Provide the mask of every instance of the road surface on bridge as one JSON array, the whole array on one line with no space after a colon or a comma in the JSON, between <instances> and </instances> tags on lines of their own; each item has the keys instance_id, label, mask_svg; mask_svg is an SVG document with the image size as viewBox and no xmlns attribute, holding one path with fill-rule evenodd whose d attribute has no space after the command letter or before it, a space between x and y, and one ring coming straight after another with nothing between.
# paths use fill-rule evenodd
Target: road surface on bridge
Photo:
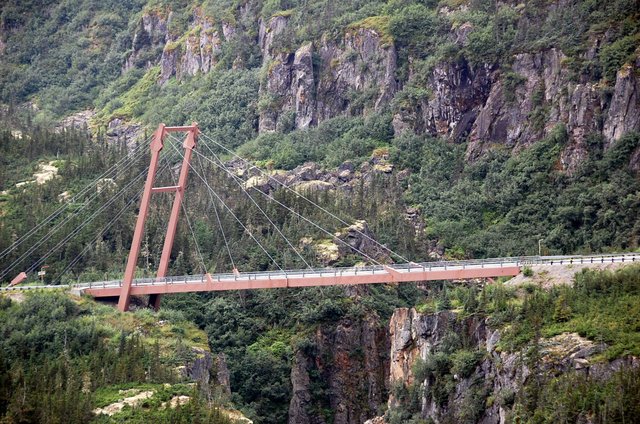
<instances>
[{"instance_id":1,"label":"road surface on bridge","mask_svg":"<svg viewBox=\"0 0 640 424\"><path fill-rule=\"evenodd\" d=\"M133 279L131 291L131 295L166 294L188 292L300 287L407 282L442 280L457 280L517 275L524 266L536 264L557 265L633 262L640 262L640 254L631 253L621 254L570 256L540 256L501 258L477 260L431 262L339 268L328 268L239 273L207 274L173 277ZM123 280L112 280L61 286L50 285L2 287L0 291L71 288L76 291L96 297L116 297L120 295Z\"/></svg>"}]
</instances>

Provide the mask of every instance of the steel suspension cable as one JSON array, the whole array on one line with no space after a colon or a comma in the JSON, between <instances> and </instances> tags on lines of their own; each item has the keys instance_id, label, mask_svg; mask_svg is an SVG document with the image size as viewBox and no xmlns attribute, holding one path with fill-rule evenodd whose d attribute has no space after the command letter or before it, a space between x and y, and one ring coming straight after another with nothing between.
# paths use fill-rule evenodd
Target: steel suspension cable
<instances>
[{"instance_id":1,"label":"steel suspension cable","mask_svg":"<svg viewBox=\"0 0 640 424\"><path fill-rule=\"evenodd\" d=\"M225 246L227 252L231 263L232 264L233 270L237 270L230 248L221 220L220 216L218 212L216 203L212 199L212 204L216 218ZM201 160L200 156L197 156L198 163L201 171L204 176L204 167Z\"/></svg>"},{"instance_id":2,"label":"steel suspension cable","mask_svg":"<svg viewBox=\"0 0 640 424\"><path fill-rule=\"evenodd\" d=\"M36 249L47 241L67 223L77 216L79 216L84 210L88 208L92 201L96 199L101 194L97 189L83 204L82 206L71 214L67 216L62 220L58 222L44 235L33 245L17 259L13 261L9 267L13 268L25 258L32 254ZM131 166L132 164L127 165Z\"/></svg>"},{"instance_id":3,"label":"steel suspension cable","mask_svg":"<svg viewBox=\"0 0 640 424\"><path fill-rule=\"evenodd\" d=\"M70 198L66 203L51 214L41 222L15 241L0 253L0 259L5 257L47 224L59 216L74 202L86 194L90 190L96 186L102 179L109 178L109 175L117 172L118 167L124 166L128 167L133 165L133 159L150 138L148 137L145 141L134 149L104 172L92 182L75 195ZM128 164L127 162L132 162Z\"/></svg>"},{"instance_id":4,"label":"steel suspension cable","mask_svg":"<svg viewBox=\"0 0 640 424\"><path fill-rule=\"evenodd\" d=\"M270 180L275 182L287 190L293 193L298 197L303 199L309 203L343 224L349 226L350 224L320 205L276 179L258 167L252 164L246 159L243 158L225 146L203 133L201 136L207 139L235 157L247 164L251 165L249 169L254 168L259 172ZM354 228L356 232L380 247L389 253L401 259L405 262L410 263L408 259L392 250L366 234ZM212 148L204 143L200 144L204 146L214 155Z\"/></svg>"},{"instance_id":5,"label":"steel suspension cable","mask_svg":"<svg viewBox=\"0 0 640 424\"><path fill-rule=\"evenodd\" d=\"M60 284L64 275L83 257L104 234L126 211L135 201L140 195L143 191L143 189L131 198L128 202L105 226L94 238L90 243L88 243L82 251L60 272L60 274L53 285Z\"/></svg>"},{"instance_id":6,"label":"steel suspension cable","mask_svg":"<svg viewBox=\"0 0 640 424\"><path fill-rule=\"evenodd\" d=\"M242 222L236 215L233 211L215 191L208 183L204 177L194 169L192 165L189 165L192 170L200 179L205 185L208 189L210 196L213 195L234 218L239 224L243 229L254 241L276 266L280 271L284 272L284 270L266 249L251 232ZM212 203L213 201L213 197L211 197Z\"/></svg>"},{"instance_id":7,"label":"steel suspension cable","mask_svg":"<svg viewBox=\"0 0 640 424\"><path fill-rule=\"evenodd\" d=\"M41 265L48 257L52 253L61 247L83 230L85 226L89 224L96 217L114 203L116 199L124 195L124 191L132 186L136 182L144 176L145 170L136 177L122 190L103 205L70 233L65 238L59 242L37 261L27 269L27 273L31 272Z\"/></svg>"},{"instance_id":8,"label":"steel suspension cable","mask_svg":"<svg viewBox=\"0 0 640 424\"><path fill-rule=\"evenodd\" d=\"M350 245L346 242L335 235L296 211L273 197L259 190L254 187L251 188L260 193L269 199L287 210L292 213L296 216L304 220L331 237L347 246L349 248L355 251L364 257L368 259L377 265L381 265L381 263L367 254L360 250ZM197 154L202 156L206 160L207 160L217 166L225 172L231 175L231 171L226 168L220 161L220 165L209 158L197 152Z\"/></svg>"},{"instance_id":9,"label":"steel suspension cable","mask_svg":"<svg viewBox=\"0 0 640 424\"><path fill-rule=\"evenodd\" d=\"M238 181L237 177L231 173L229 173L234 182L239 186L241 190L247 197L258 209L276 231L284 240L288 245L302 261L305 264L307 268L312 269L310 265L300 253L268 215L243 186L242 182ZM215 157L217 161L221 163L220 159L212 152ZM223 170L227 170L226 169L223 164Z\"/></svg>"},{"instance_id":10,"label":"steel suspension cable","mask_svg":"<svg viewBox=\"0 0 640 424\"><path fill-rule=\"evenodd\" d=\"M141 195L144 190L144 186L140 191L133 196L128 202L94 238L61 272L54 284L60 284L63 276L82 258L97 241L126 211ZM166 160L162 167L158 172L158 175L168 168L169 166L168 160Z\"/></svg>"},{"instance_id":11,"label":"steel suspension cable","mask_svg":"<svg viewBox=\"0 0 640 424\"><path fill-rule=\"evenodd\" d=\"M196 237L184 204L184 197L180 201L183 212L196 247L196 250L200 260L200 266L204 273L208 272L207 271L203 256ZM175 185L176 187L178 183L176 179L175 175L171 174ZM169 139L169 143L174 150L177 148L173 145ZM170 133L171 138L175 139Z\"/></svg>"},{"instance_id":12,"label":"steel suspension cable","mask_svg":"<svg viewBox=\"0 0 640 424\"><path fill-rule=\"evenodd\" d=\"M78 214L74 214L57 224L56 227L34 245L0 273L0 280L2 280L15 266L19 264L31 254L39 247L51 238L52 235L72 218ZM124 193L124 191L128 189L147 172L148 167L135 177L117 193L106 203L99 209L100 213L105 207L109 205L119 196ZM71 234L77 234L78 228L77 226ZM93 213L91 220L95 217L97 213ZM51 253L51 249L47 254L47 255ZM69 239L68 235L65 240ZM84 207L80 209L80 211L84 209ZM84 222L82 225L86 225Z\"/></svg>"}]
</instances>

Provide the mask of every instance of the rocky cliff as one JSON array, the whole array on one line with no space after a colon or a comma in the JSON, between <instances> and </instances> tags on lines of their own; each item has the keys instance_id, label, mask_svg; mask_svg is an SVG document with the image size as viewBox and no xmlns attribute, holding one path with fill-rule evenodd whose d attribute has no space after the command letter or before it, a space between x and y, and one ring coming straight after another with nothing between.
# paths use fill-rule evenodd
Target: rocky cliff
<instances>
[{"instance_id":1,"label":"rocky cliff","mask_svg":"<svg viewBox=\"0 0 640 424\"><path fill-rule=\"evenodd\" d=\"M399 308L392 316L389 326L391 355L389 379L392 390L388 403L392 418L394 409L410 408L406 393L407 389L415 390L417 401L414 406L422 417L437 422L455 422L508 423L515 416L514 401L532 382L543 381L549 384L552 377L574 371L588 378L604 382L619 370L640 367L640 360L633 356L617 359L612 362L604 362L596 356L603 351L605 346L586 339L575 333L564 333L553 337L540 339L537 352L538 360L534 360L531 348L513 352L505 351L500 344L502 331L492 328L486 317L476 315L465 317L451 311L422 314L413 309ZM452 368L445 370L443 351L454 357ZM587 416L580 416L580 422L591 422ZM431 370L425 373L425 367Z\"/></svg>"},{"instance_id":2,"label":"rocky cliff","mask_svg":"<svg viewBox=\"0 0 640 424\"><path fill-rule=\"evenodd\" d=\"M361 320L343 319L335 325L321 325L312 336L308 346L296 353L292 367L291 378L293 395L289 407L289 424L342 424L361 423L375 414L386 403L386 385L389 367L388 358L388 340L385 328L380 325L378 317L368 316Z\"/></svg>"},{"instance_id":3,"label":"rocky cliff","mask_svg":"<svg viewBox=\"0 0 640 424\"><path fill-rule=\"evenodd\" d=\"M348 28L341 39L335 40L325 36L314 42L304 44L292 53L274 47L274 40L287 29L288 17L276 16L265 22L260 20L259 43L263 56L263 71L265 75L261 85L260 93L263 104L260 113L259 128L261 132L281 129L306 128L327 119L344 114L353 115L379 109L389 104L397 90L396 73L396 52L394 46L375 29L354 25Z\"/></svg>"},{"instance_id":4,"label":"rocky cliff","mask_svg":"<svg viewBox=\"0 0 640 424\"><path fill-rule=\"evenodd\" d=\"M565 125L571 140L560 157L563 170L573 172L588 151L587 136L602 134L608 147L627 132L639 130L640 103L638 99L640 63L636 60L623 66L618 72L615 80L608 83L584 74L576 76L570 65L577 60L587 62L597 60L606 35L589 39L589 48L576 59L571 59L561 50L555 47L512 55L509 66L492 63L472 63L462 55L436 64L427 76L412 68L406 81L398 77L394 41L370 26L355 24L348 28L340 40L331 40L327 37L305 44L294 52L279 52L273 48L273 40L286 30L289 18L278 16L260 24L260 39L265 75L260 91L264 104L260 114L259 131L289 130L293 128L304 128L341 114L365 114L385 108L395 109L393 124L396 135L407 131L444 137L456 142L468 141L467 158L472 161L497 144L519 150L546 136L558 125ZM471 22L451 25L449 39L461 48L466 45L468 36L474 29ZM417 86L430 95L391 103L396 93L405 85ZM553 2L546 13L567 7L563 2ZM440 14L452 14L451 9L440 9ZM519 25L525 25L526 17L522 14Z\"/></svg>"},{"instance_id":5,"label":"rocky cliff","mask_svg":"<svg viewBox=\"0 0 640 424\"><path fill-rule=\"evenodd\" d=\"M132 39L131 52L126 61L122 71L125 72L134 67L149 67L159 64L161 69L158 84L165 84L172 75L180 79L200 73L208 73L217 62L223 41L228 41L235 33L234 28L226 22L218 22L212 17L206 15L201 8L195 8L189 18L186 32L182 33L170 30L175 14L169 10L152 9L143 13L134 31Z\"/></svg>"},{"instance_id":6,"label":"rocky cliff","mask_svg":"<svg viewBox=\"0 0 640 424\"><path fill-rule=\"evenodd\" d=\"M558 125L566 126L570 140L561 156L561 168L571 174L588 154L590 135L601 135L607 148L625 133L640 130L639 72L640 58L628 61L618 69L613 79L604 78L600 71L603 46L610 45L616 33L610 30L590 33L579 49L564 52L562 43L526 44L498 60L486 58L473 50L473 37L483 29L468 11L472 6L460 1L456 7L441 7L435 10L446 31L437 41L456 54L432 55L428 67L414 50L402 51L402 67L399 63L398 41L389 31L389 17L372 16L345 26L339 31L296 42L299 21L294 21L295 9L263 17L251 1L223 18L201 7L194 7L186 17L186 25L181 30L171 9L150 9L143 13L133 33L130 53L123 68L160 65L159 85L174 77L178 80L209 72L215 68L225 46L242 37L243 43L253 44L261 56L261 77L258 104L257 128L259 132L286 131L309 128L336 116L355 116L385 111L391 111L396 135L408 132L443 137L453 142L468 142L466 157L472 161L498 145L518 151L547 135ZM573 11L576 6L571 2L556 0L542 7L506 3L499 9L519 37L526 37L527 28L537 25L551 25L557 15ZM237 54L233 67L248 66Z\"/></svg>"}]
</instances>

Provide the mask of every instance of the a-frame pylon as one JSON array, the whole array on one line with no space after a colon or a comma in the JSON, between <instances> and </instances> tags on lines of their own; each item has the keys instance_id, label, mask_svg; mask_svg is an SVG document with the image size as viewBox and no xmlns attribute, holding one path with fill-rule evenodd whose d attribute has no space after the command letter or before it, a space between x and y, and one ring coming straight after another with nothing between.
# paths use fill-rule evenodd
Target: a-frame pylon
<instances>
[{"instance_id":1,"label":"a-frame pylon","mask_svg":"<svg viewBox=\"0 0 640 424\"><path fill-rule=\"evenodd\" d=\"M128 260L124 275L122 287L119 298L118 309L122 311L129 310L131 285L135 275L136 266L140 251L141 243L151 198L151 194L163 192L175 192L175 196L165 238L163 249L158 270L157 277L165 277L168 269L170 256L177 227L179 213L186 185L192 152L196 145L199 132L198 125L194 123L190 126L168 127L161 123L154 135L151 145L151 161L145 185ZM183 146L185 150L180 174L177 186L161 187L153 187L158 167L160 154L164 146L164 138L166 134L171 132L180 132L187 133ZM149 304L157 310L160 305L160 294L150 295Z\"/></svg>"}]
</instances>

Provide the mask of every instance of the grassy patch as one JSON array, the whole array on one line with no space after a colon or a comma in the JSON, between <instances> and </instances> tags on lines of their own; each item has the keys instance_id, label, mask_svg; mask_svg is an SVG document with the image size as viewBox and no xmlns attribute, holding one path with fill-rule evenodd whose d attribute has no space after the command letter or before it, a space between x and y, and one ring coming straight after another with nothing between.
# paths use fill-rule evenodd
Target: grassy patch
<instances>
[{"instance_id":1,"label":"grassy patch","mask_svg":"<svg viewBox=\"0 0 640 424\"><path fill-rule=\"evenodd\" d=\"M383 16L371 16L351 24L346 28L349 30L358 30L362 29L375 31L380 37L383 44L388 45L393 43L393 38L389 30L390 18L391 17L382 15Z\"/></svg>"},{"instance_id":2,"label":"grassy patch","mask_svg":"<svg viewBox=\"0 0 640 424\"><path fill-rule=\"evenodd\" d=\"M640 356L640 266L635 265L620 269L614 272L585 270L576 275L575 285L555 287L548 291L530 286L523 295L521 304L501 303L492 309L494 315L511 308L515 319L504 327L504 336L502 342L507 349L516 349L531 341L538 330L542 337L552 337L561 333L574 332L597 343L605 343L608 347L601 358L610 360L629 355Z\"/></svg>"},{"instance_id":3,"label":"grassy patch","mask_svg":"<svg viewBox=\"0 0 640 424\"><path fill-rule=\"evenodd\" d=\"M117 117L122 118L130 118L142 115L144 107L149 100L152 90L156 85L160 72L160 67L156 66L151 68L134 84L123 94L118 98L116 103L109 103L106 108L99 112L95 120L100 124L105 124L110 120Z\"/></svg>"}]
</instances>

